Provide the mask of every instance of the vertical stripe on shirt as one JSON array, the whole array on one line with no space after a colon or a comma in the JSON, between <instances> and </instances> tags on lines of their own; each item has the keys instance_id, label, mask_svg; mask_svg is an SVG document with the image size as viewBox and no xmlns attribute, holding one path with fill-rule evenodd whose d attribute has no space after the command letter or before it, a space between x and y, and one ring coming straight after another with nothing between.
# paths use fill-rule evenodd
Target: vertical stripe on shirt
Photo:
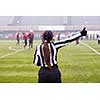
<instances>
[{"instance_id":1,"label":"vertical stripe on shirt","mask_svg":"<svg viewBox=\"0 0 100 100\"><path fill-rule=\"evenodd\" d=\"M53 65L57 63L56 60L55 56L56 58L56 50L53 43L50 43L52 55L52 59Z\"/></svg>"},{"instance_id":2,"label":"vertical stripe on shirt","mask_svg":"<svg viewBox=\"0 0 100 100\"><path fill-rule=\"evenodd\" d=\"M42 45L40 45L40 51L41 61L42 67L45 67L44 60L43 51L42 53L43 48L42 50Z\"/></svg>"}]
</instances>

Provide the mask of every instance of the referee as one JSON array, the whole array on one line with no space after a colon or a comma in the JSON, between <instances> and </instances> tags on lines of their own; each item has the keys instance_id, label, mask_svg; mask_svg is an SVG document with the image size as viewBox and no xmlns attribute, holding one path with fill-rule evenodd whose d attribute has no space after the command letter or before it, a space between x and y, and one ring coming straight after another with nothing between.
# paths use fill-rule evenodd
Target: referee
<instances>
[{"instance_id":1,"label":"referee","mask_svg":"<svg viewBox=\"0 0 100 100\"><path fill-rule=\"evenodd\" d=\"M57 61L57 56L58 50L62 47L66 46L66 44L75 40L81 37L82 36L86 36L87 32L85 27L81 32L77 33L73 36L67 39L58 41L59 42L53 42L53 35L52 31L46 31L44 32L42 42L37 48L34 55L34 59L33 63L38 66L41 66L39 71L38 74L38 83L61 83L61 74L58 68Z\"/></svg>"}]
</instances>

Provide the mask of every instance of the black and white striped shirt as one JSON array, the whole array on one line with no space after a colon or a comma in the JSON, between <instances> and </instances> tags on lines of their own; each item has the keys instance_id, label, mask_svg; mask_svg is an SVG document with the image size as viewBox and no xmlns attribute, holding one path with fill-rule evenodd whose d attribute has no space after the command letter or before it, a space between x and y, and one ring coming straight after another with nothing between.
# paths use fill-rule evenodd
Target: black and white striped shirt
<instances>
[{"instance_id":1,"label":"black and white striped shirt","mask_svg":"<svg viewBox=\"0 0 100 100\"><path fill-rule=\"evenodd\" d=\"M79 38L80 36L81 38L81 33L76 33L75 35L67 39L55 42L48 43L48 44L50 51L50 63L52 67L54 65L57 64L57 55L59 48L66 46L66 44L75 40ZM33 63L38 66L45 67L47 67L45 60L44 61L43 47L44 44L42 44L38 46L36 50L34 55L34 59Z\"/></svg>"}]
</instances>

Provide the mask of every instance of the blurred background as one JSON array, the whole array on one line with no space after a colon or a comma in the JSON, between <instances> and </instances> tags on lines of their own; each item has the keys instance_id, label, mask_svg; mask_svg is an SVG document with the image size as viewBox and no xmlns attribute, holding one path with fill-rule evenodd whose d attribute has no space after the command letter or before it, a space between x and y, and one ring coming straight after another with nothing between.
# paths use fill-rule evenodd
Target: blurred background
<instances>
[{"instance_id":1,"label":"blurred background","mask_svg":"<svg viewBox=\"0 0 100 100\"><path fill-rule=\"evenodd\" d=\"M85 25L86 28L87 26L88 34L86 38L87 39L97 39L97 34L99 34L100 28L100 16L0 16L0 39L15 39L15 36L16 32L29 32L31 29L35 34L35 39L40 39L41 33L42 32L45 30L52 30L54 33L55 38L56 36L59 32L62 33L62 37L63 36L70 33L71 32L76 32L82 30L82 29Z\"/></svg>"}]
</instances>

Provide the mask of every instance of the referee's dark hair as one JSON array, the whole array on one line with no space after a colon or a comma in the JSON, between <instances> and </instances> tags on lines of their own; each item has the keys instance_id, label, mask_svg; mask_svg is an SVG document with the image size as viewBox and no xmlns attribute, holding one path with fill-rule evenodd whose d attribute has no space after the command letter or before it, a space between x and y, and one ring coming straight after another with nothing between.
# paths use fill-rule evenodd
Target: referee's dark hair
<instances>
[{"instance_id":1,"label":"referee's dark hair","mask_svg":"<svg viewBox=\"0 0 100 100\"><path fill-rule=\"evenodd\" d=\"M47 40L45 41L49 42L53 39L53 35L52 31L47 30L47 31L44 32L43 37L43 41Z\"/></svg>"}]
</instances>

